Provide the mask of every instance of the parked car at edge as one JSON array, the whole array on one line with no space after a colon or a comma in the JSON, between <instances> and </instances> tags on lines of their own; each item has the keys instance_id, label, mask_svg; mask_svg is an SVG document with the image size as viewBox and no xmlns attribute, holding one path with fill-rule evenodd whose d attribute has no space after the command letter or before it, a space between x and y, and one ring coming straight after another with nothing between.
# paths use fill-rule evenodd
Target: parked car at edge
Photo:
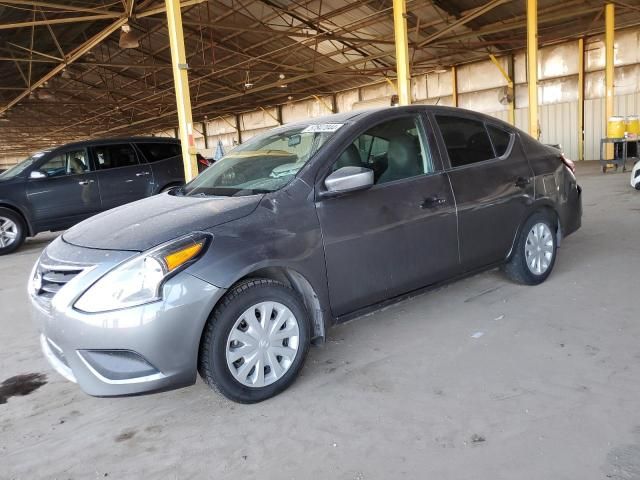
<instances>
[{"instance_id":1,"label":"parked car at edge","mask_svg":"<svg viewBox=\"0 0 640 480\"><path fill-rule=\"evenodd\" d=\"M72 228L48 246L32 270L29 291L43 351L55 369L89 394L99 396L137 394L193 385L198 371L207 383L234 401L250 403L265 400L291 385L300 370L312 340L322 340L331 325L408 295L470 273L501 265L509 278L531 286L543 282L552 271L560 242L581 226L581 187L559 151L490 116L446 107L412 106L341 114L283 126L243 143L184 187L100 214Z\"/></svg>"},{"instance_id":2,"label":"parked car at edge","mask_svg":"<svg viewBox=\"0 0 640 480\"><path fill-rule=\"evenodd\" d=\"M40 232L63 230L95 214L166 190L184 184L184 174L181 153L180 142L174 139L150 137L135 137L131 138L103 139L73 143L35 154L0 175L0 255L10 253L19 247L26 237L33 236Z\"/></svg>"}]
</instances>

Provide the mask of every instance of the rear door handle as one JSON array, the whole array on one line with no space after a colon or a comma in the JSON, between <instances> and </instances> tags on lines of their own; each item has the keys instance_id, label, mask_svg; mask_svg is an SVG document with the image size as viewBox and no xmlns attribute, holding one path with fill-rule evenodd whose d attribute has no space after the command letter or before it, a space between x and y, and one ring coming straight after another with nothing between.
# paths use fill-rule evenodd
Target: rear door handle
<instances>
[{"instance_id":1,"label":"rear door handle","mask_svg":"<svg viewBox=\"0 0 640 480\"><path fill-rule=\"evenodd\" d=\"M524 177L521 176L516 179L515 185L520 188L524 188L528 185L530 184L530 179L525 177Z\"/></svg>"},{"instance_id":2,"label":"rear door handle","mask_svg":"<svg viewBox=\"0 0 640 480\"><path fill-rule=\"evenodd\" d=\"M139 172L135 174L138 177L149 175L149 172L147 171L142 171L144 172Z\"/></svg>"},{"instance_id":3,"label":"rear door handle","mask_svg":"<svg viewBox=\"0 0 640 480\"><path fill-rule=\"evenodd\" d=\"M425 199L424 200L420 206L420 207L424 209L427 208L435 208L446 204L447 202L445 198L440 197L436 196L432 196Z\"/></svg>"},{"instance_id":4,"label":"rear door handle","mask_svg":"<svg viewBox=\"0 0 640 480\"><path fill-rule=\"evenodd\" d=\"M77 184L82 185L87 185L91 183L94 183L94 180L82 180L77 182L79 183Z\"/></svg>"}]
</instances>

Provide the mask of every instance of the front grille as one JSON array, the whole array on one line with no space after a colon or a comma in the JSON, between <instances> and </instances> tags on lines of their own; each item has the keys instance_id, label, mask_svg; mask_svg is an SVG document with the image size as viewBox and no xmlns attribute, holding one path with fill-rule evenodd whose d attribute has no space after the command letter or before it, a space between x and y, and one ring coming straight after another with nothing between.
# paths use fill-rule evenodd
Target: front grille
<instances>
[{"instance_id":1,"label":"front grille","mask_svg":"<svg viewBox=\"0 0 640 480\"><path fill-rule=\"evenodd\" d=\"M35 295L50 299L68 282L84 270L84 268L61 266L51 266L40 264L37 269L37 273L40 277L40 286Z\"/></svg>"},{"instance_id":2,"label":"front grille","mask_svg":"<svg viewBox=\"0 0 640 480\"><path fill-rule=\"evenodd\" d=\"M33 281L33 287L32 291L38 303L48 311L52 299L62 287L83 271L87 267L74 265L52 265L42 262L38 264Z\"/></svg>"}]
</instances>

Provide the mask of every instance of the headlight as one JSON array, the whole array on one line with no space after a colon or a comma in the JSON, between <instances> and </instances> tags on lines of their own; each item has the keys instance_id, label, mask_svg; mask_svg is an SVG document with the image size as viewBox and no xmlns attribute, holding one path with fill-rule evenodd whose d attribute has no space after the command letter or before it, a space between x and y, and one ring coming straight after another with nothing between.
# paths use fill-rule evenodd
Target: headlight
<instances>
[{"instance_id":1,"label":"headlight","mask_svg":"<svg viewBox=\"0 0 640 480\"><path fill-rule=\"evenodd\" d=\"M210 234L200 233L194 233L159 246L121 264L106 274L90 287L76 302L74 307L79 310L90 313L94 313L126 308L156 301L162 298L161 288L164 282L179 271L198 259L206 249L211 238Z\"/></svg>"}]
</instances>

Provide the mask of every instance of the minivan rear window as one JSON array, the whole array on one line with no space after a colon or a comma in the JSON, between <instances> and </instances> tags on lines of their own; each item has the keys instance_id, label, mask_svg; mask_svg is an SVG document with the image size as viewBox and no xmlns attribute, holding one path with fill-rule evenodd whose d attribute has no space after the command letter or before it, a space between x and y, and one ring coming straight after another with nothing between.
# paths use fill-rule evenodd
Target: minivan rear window
<instances>
[{"instance_id":1,"label":"minivan rear window","mask_svg":"<svg viewBox=\"0 0 640 480\"><path fill-rule=\"evenodd\" d=\"M137 145L140 150L146 159L150 163L159 161L181 155L181 146L176 143L164 143L156 142L154 143L138 143Z\"/></svg>"}]
</instances>

